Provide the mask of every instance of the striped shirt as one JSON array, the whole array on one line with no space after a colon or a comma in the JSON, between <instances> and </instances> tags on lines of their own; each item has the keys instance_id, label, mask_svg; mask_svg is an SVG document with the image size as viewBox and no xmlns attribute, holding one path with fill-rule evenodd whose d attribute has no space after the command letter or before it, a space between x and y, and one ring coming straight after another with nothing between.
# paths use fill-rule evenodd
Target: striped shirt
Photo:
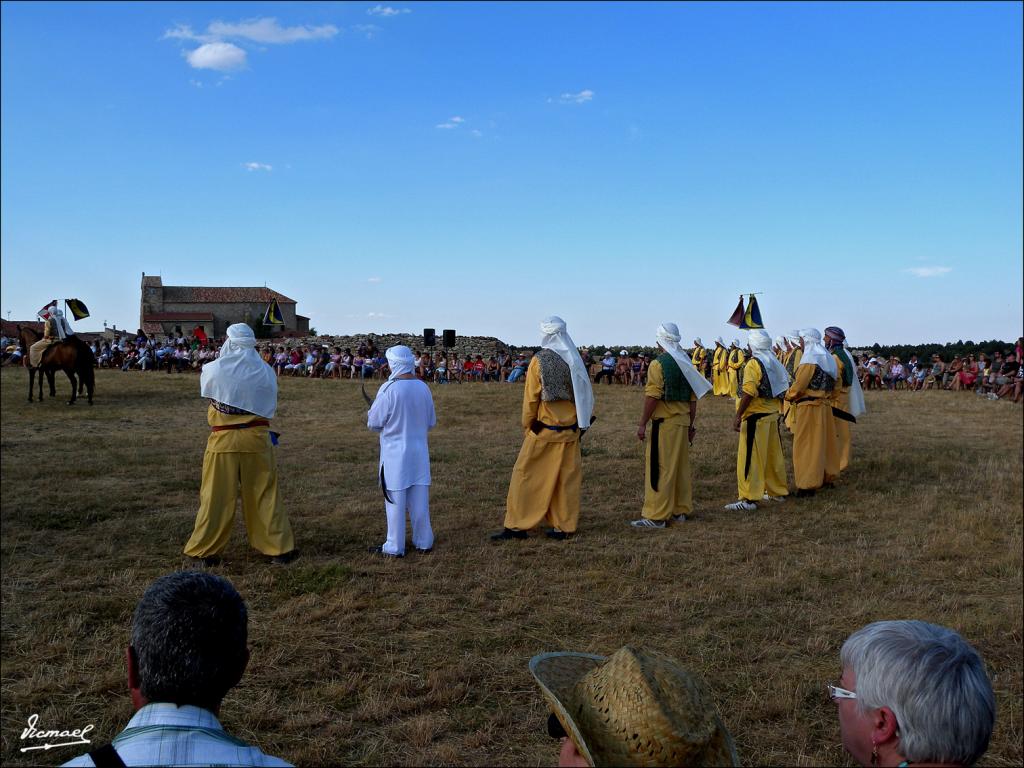
<instances>
[{"instance_id":1,"label":"striped shirt","mask_svg":"<svg viewBox=\"0 0 1024 768\"><path fill-rule=\"evenodd\" d=\"M126 766L291 766L286 761L265 754L226 733L213 712L191 705L178 706L172 703L151 703L138 710L125 729L111 742ZM93 760L86 754L65 762L64 766L95 766Z\"/></svg>"}]
</instances>

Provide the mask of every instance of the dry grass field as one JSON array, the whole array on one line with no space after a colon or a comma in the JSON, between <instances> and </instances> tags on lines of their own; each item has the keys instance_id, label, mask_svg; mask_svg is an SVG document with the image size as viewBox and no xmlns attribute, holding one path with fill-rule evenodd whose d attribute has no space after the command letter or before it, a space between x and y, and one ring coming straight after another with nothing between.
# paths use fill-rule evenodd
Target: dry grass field
<instances>
[{"instance_id":1,"label":"dry grass field","mask_svg":"<svg viewBox=\"0 0 1024 768\"><path fill-rule=\"evenodd\" d=\"M526 667L531 655L556 649L608 653L629 642L675 656L708 681L745 764L848 765L824 683L838 677L838 649L848 633L877 618L917 618L955 627L983 653L996 690L999 721L984 765L1022 764L1022 409L949 392L868 393L869 413L855 429L853 465L835 490L750 513L728 513L720 508L734 499L736 434L730 430L731 404L722 399L701 401L693 458L697 519L660 532L631 530L642 500L642 453L634 435L641 399L637 388L601 387L596 394L599 420L585 441L581 534L568 541L489 542L486 535L500 528L509 475L522 439L517 422L522 388L512 385L451 385L434 388L439 424L432 436L434 553L397 560L374 558L365 549L384 540L385 520L375 477L377 439L365 429L365 404L353 382L284 379L277 419L281 488L303 557L288 567L266 565L248 546L240 524L218 572L232 580L249 604L252 658L247 676L225 701L221 717L229 732L300 765L349 764L554 765L558 747L545 734L546 709ZM99 371L95 406L66 407L67 381L58 379L58 399L28 405L24 370L4 368L2 380L2 763L61 763L74 749L21 754L19 737L28 715L39 712L41 726L71 728L94 722L100 743L116 735L131 715L123 658L133 607L153 578L183 566L181 550L193 524L207 427L196 376Z\"/></svg>"}]
</instances>

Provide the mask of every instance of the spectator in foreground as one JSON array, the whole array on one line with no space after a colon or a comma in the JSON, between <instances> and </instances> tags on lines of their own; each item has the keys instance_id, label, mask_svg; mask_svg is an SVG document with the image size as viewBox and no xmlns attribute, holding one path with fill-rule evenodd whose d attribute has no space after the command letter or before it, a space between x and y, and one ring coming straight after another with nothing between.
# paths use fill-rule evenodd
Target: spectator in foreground
<instances>
[{"instance_id":1,"label":"spectator in foreground","mask_svg":"<svg viewBox=\"0 0 1024 768\"><path fill-rule=\"evenodd\" d=\"M286 766L291 765L227 735L217 717L223 697L240 682L250 657L247 645L247 611L244 601L228 580L209 573L182 570L157 579L146 591L134 612L130 644L126 651L128 685L135 713L124 730L111 743L69 761L64 766L124 765L131 766L190 766L213 765L252 766Z\"/></svg>"},{"instance_id":2,"label":"spectator in foreground","mask_svg":"<svg viewBox=\"0 0 1024 768\"><path fill-rule=\"evenodd\" d=\"M842 675L838 685L827 685L830 698L836 703L843 747L862 766L883 766L930 765L971 766L986 752L995 721L995 698L980 654L953 630L921 621L878 621L853 633L841 648Z\"/></svg>"},{"instance_id":3,"label":"spectator in foreground","mask_svg":"<svg viewBox=\"0 0 1024 768\"><path fill-rule=\"evenodd\" d=\"M551 710L548 720L548 735L562 740L558 766L739 766L739 762L733 740L718 715L706 686L671 658L657 652L626 646L608 657L589 654L562 652L541 654L532 658L528 666Z\"/></svg>"}]
</instances>

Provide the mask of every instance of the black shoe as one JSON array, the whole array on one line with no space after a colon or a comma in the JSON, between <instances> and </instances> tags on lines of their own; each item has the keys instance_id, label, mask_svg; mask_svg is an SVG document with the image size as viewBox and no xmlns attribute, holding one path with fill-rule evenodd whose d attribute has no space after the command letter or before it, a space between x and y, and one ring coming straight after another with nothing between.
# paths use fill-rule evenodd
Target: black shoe
<instances>
[{"instance_id":1,"label":"black shoe","mask_svg":"<svg viewBox=\"0 0 1024 768\"><path fill-rule=\"evenodd\" d=\"M273 564L282 565L286 565L297 559L300 555L299 549L294 549L290 551L270 558L270 562Z\"/></svg>"},{"instance_id":2,"label":"black shoe","mask_svg":"<svg viewBox=\"0 0 1024 768\"><path fill-rule=\"evenodd\" d=\"M393 554L384 552L382 545L378 546L369 547L368 551L373 554L381 555L385 557L392 558L404 558L404 553L397 554Z\"/></svg>"},{"instance_id":3,"label":"black shoe","mask_svg":"<svg viewBox=\"0 0 1024 768\"><path fill-rule=\"evenodd\" d=\"M418 547L414 550L419 554L428 554L432 552L433 548L418 548Z\"/></svg>"},{"instance_id":4,"label":"black shoe","mask_svg":"<svg viewBox=\"0 0 1024 768\"><path fill-rule=\"evenodd\" d=\"M835 487L835 483L831 481L827 481L829 482L823 482L822 487L822 489L834 489Z\"/></svg>"},{"instance_id":5,"label":"black shoe","mask_svg":"<svg viewBox=\"0 0 1024 768\"><path fill-rule=\"evenodd\" d=\"M815 494L815 489L799 489L799 488L795 491L794 496L799 498L804 497L813 497Z\"/></svg>"},{"instance_id":6,"label":"black shoe","mask_svg":"<svg viewBox=\"0 0 1024 768\"><path fill-rule=\"evenodd\" d=\"M502 532L497 533L490 536L491 541L496 541L514 539L525 539L529 537L525 531L504 528Z\"/></svg>"},{"instance_id":7,"label":"black shoe","mask_svg":"<svg viewBox=\"0 0 1024 768\"><path fill-rule=\"evenodd\" d=\"M553 528L545 531L545 535L549 538L560 541L568 538L570 534Z\"/></svg>"}]
</instances>

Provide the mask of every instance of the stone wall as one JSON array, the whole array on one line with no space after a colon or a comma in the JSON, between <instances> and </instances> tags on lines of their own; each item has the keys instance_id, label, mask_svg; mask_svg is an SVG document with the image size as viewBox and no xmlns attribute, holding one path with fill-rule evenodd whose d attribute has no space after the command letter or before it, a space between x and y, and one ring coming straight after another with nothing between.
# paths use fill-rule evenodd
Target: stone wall
<instances>
[{"instance_id":1,"label":"stone wall","mask_svg":"<svg viewBox=\"0 0 1024 768\"><path fill-rule=\"evenodd\" d=\"M382 352L392 346L402 344L420 352L427 350L435 353L443 351L441 334L438 333L435 347L429 348L424 347L424 339L423 335L405 334L367 334L338 336L334 335L276 340L268 341L276 346L290 347L315 344L326 344L331 347L350 348L354 354L361 342L372 340L375 346ZM449 350L461 358L467 355L481 355L486 358L499 352L517 349L494 337L456 336L456 345ZM260 344L269 342L260 339Z\"/></svg>"}]
</instances>

